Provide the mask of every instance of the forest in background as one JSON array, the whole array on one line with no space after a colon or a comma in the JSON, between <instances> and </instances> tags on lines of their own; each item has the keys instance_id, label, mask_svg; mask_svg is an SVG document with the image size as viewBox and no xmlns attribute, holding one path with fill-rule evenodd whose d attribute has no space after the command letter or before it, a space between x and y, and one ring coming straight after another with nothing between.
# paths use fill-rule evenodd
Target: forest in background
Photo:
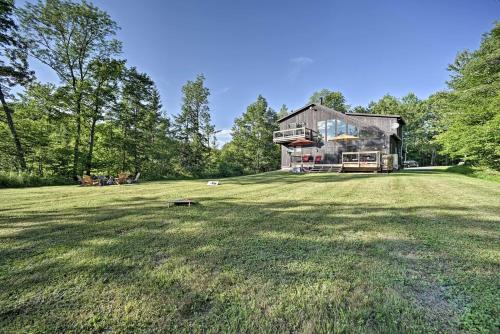
<instances>
[{"instance_id":1,"label":"forest in background","mask_svg":"<svg viewBox=\"0 0 500 334\"><path fill-rule=\"evenodd\" d=\"M0 186L57 184L71 182L76 175L91 174L115 175L122 171L138 173L149 179L167 178L227 176L264 172L279 168L279 146L272 144L272 133L278 128L277 120L290 112L285 104L278 112L270 108L265 97L259 96L234 122L231 141L219 148L216 141L217 132L211 120L210 93L202 73L182 86L183 102L181 109L170 118L162 106L159 92L150 76L131 66L121 56L122 43L116 39L117 23L105 12L89 2L58 0L37 1L16 9L12 0L0 0ZM418 161L422 165L446 165L463 160L467 164L500 170L500 23L495 23L493 29L484 35L479 49L462 51L448 68L450 72L447 90L436 93L423 100L411 93L399 98L388 94L366 106L349 106L341 92L325 89L315 92L309 102L318 102L321 96L325 105L342 112L348 111L384 114L400 114L405 120L405 159ZM59 84L39 82L29 66L31 57L49 67L59 77Z\"/></svg>"}]
</instances>

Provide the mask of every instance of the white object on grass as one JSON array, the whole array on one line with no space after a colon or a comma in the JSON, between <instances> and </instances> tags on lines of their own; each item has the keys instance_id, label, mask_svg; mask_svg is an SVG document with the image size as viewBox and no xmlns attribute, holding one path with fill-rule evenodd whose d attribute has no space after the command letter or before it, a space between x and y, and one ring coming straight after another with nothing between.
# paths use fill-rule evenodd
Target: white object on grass
<instances>
[{"instance_id":1,"label":"white object on grass","mask_svg":"<svg viewBox=\"0 0 500 334\"><path fill-rule=\"evenodd\" d=\"M215 186L219 185L219 181L208 181L207 185L210 186Z\"/></svg>"}]
</instances>

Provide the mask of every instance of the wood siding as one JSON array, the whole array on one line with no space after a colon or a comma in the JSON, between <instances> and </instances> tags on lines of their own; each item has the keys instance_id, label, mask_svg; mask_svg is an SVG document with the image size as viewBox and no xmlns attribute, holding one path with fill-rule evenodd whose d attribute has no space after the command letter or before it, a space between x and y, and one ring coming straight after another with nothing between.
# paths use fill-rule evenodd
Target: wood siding
<instances>
[{"instance_id":1,"label":"wood siding","mask_svg":"<svg viewBox=\"0 0 500 334\"><path fill-rule=\"evenodd\" d=\"M293 150L293 155L310 155L313 159L317 156L321 156L321 163L330 164L340 164L342 161L342 152L373 151L380 151L383 153L396 153L401 154L400 149L401 142L391 134L394 134L401 138L402 130L402 126L396 129L392 127L393 122L398 122L397 118L375 117L350 116L319 105L310 105L302 110L294 113L280 121L280 130L296 127L298 122L308 128L318 132L318 121L341 120L349 125L353 125L357 127L359 132L359 139L342 141L322 140L317 145L301 148L297 148L289 147L284 143L281 148L281 165L283 169L291 165L291 155L288 150Z\"/></svg>"}]
</instances>

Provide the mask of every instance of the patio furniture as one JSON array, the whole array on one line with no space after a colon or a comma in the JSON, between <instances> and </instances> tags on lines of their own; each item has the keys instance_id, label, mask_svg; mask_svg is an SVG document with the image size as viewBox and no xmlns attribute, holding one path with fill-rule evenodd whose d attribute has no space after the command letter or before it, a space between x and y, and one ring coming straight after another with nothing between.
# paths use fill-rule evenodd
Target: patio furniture
<instances>
[{"instance_id":1,"label":"patio furniture","mask_svg":"<svg viewBox=\"0 0 500 334\"><path fill-rule=\"evenodd\" d=\"M83 178L83 186L93 186L99 184L99 181L95 180L90 176L88 175L84 175Z\"/></svg>"},{"instance_id":2,"label":"patio furniture","mask_svg":"<svg viewBox=\"0 0 500 334\"><path fill-rule=\"evenodd\" d=\"M135 177L134 179L130 178L127 179L127 183L130 184L138 183L139 178L141 174L142 173L138 172Z\"/></svg>"},{"instance_id":3,"label":"patio furniture","mask_svg":"<svg viewBox=\"0 0 500 334\"><path fill-rule=\"evenodd\" d=\"M121 172L123 173L119 173L118 176L117 181L116 179L117 184L126 184L127 182L128 176L129 178L129 173Z\"/></svg>"},{"instance_id":4,"label":"patio furniture","mask_svg":"<svg viewBox=\"0 0 500 334\"><path fill-rule=\"evenodd\" d=\"M78 175L76 176L78 181L80 184L80 186L84 186L85 185L84 181L81 176Z\"/></svg>"},{"instance_id":5,"label":"patio furniture","mask_svg":"<svg viewBox=\"0 0 500 334\"><path fill-rule=\"evenodd\" d=\"M314 163L316 164L320 164L321 162L321 157L322 156L319 155L315 156Z\"/></svg>"}]
</instances>

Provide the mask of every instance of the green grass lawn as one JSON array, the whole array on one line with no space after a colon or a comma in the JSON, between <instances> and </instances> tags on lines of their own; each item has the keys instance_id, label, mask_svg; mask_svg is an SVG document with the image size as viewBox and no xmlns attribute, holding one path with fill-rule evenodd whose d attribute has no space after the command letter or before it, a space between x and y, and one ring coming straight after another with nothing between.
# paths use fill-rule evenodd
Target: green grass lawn
<instances>
[{"instance_id":1,"label":"green grass lawn","mask_svg":"<svg viewBox=\"0 0 500 334\"><path fill-rule=\"evenodd\" d=\"M205 180L155 182L136 185L86 188L71 186L0 190L0 332L216 332L499 332L500 325L500 183L439 171L422 171L391 174L338 174L296 175L277 173L226 179L217 187L208 187ZM166 201L184 197L196 199L201 203L194 207L167 207Z\"/></svg>"}]
</instances>

